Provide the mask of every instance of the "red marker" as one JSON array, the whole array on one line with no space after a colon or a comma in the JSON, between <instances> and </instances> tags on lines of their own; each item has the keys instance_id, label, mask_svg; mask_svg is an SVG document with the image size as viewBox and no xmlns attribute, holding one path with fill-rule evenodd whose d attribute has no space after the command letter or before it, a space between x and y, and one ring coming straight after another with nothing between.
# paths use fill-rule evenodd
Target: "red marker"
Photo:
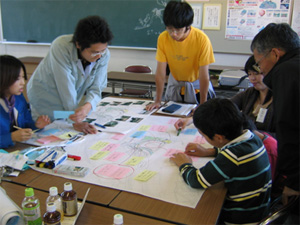
<instances>
[{"instance_id":1,"label":"red marker","mask_svg":"<svg viewBox=\"0 0 300 225\"><path fill-rule=\"evenodd\" d=\"M81 156L71 155L68 154L68 159L72 160L77 161L81 160Z\"/></svg>"}]
</instances>

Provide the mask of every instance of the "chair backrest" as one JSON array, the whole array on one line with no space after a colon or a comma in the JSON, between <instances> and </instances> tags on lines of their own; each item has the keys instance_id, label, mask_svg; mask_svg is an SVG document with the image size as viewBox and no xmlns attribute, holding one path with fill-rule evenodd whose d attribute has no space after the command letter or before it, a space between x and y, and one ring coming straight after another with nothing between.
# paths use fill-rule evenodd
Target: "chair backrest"
<instances>
[{"instance_id":1,"label":"chair backrest","mask_svg":"<svg viewBox=\"0 0 300 225\"><path fill-rule=\"evenodd\" d=\"M288 204L282 206L278 208L274 211L272 211L272 208L276 208L276 205L282 201L280 200L279 202L277 199L277 203L272 206L270 215L269 215L259 222L258 225L268 225L283 224L288 217L291 209L294 205L298 203L299 196L295 196L297 195L290 197Z\"/></svg>"},{"instance_id":2,"label":"chair backrest","mask_svg":"<svg viewBox=\"0 0 300 225\"><path fill-rule=\"evenodd\" d=\"M152 71L151 67L144 65L131 65L127 66L124 70L124 72L139 73L152 73Z\"/></svg>"}]
</instances>

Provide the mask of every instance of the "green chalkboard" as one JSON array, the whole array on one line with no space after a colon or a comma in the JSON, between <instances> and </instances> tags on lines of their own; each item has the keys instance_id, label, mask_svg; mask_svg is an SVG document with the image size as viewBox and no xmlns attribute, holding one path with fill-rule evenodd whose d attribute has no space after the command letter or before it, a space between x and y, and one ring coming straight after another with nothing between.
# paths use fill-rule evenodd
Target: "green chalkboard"
<instances>
[{"instance_id":1,"label":"green chalkboard","mask_svg":"<svg viewBox=\"0 0 300 225\"><path fill-rule=\"evenodd\" d=\"M90 15L98 15L106 19L114 35L112 42L112 46L139 47L156 48L157 37L165 28L162 20L162 16L165 6L169 0L1 0L1 9L3 29L3 36L4 40L14 42L26 42L30 40L34 40L40 43L50 43L58 36L64 34L69 34L73 33L76 25L80 19Z\"/></svg>"}]
</instances>

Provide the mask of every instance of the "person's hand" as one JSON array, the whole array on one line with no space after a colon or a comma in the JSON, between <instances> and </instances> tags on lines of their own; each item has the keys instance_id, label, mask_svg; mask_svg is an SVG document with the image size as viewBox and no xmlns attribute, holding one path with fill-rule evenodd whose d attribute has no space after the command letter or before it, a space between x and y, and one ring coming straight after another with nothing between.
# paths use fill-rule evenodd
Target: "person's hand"
<instances>
[{"instance_id":1,"label":"person's hand","mask_svg":"<svg viewBox=\"0 0 300 225\"><path fill-rule=\"evenodd\" d=\"M170 158L171 162L172 161L179 167L183 164L188 163L192 163L192 159L190 157L183 153L177 153L173 154Z\"/></svg>"},{"instance_id":2,"label":"person's hand","mask_svg":"<svg viewBox=\"0 0 300 225\"><path fill-rule=\"evenodd\" d=\"M285 206L288 202L288 197L295 195L300 195L300 192L298 191L296 191L286 186L284 186L282 196L282 202Z\"/></svg>"},{"instance_id":3,"label":"person's hand","mask_svg":"<svg viewBox=\"0 0 300 225\"><path fill-rule=\"evenodd\" d=\"M214 156L216 154L216 150L213 148L206 148L200 145L201 144L193 143L188 143L188 144L185 149L185 154L189 155L189 156L206 157Z\"/></svg>"},{"instance_id":4,"label":"person's hand","mask_svg":"<svg viewBox=\"0 0 300 225\"><path fill-rule=\"evenodd\" d=\"M78 107L75 111L75 113L69 116L69 119L77 123L82 122L86 117L90 111L91 109L91 105L90 103L86 103L85 105Z\"/></svg>"},{"instance_id":5,"label":"person's hand","mask_svg":"<svg viewBox=\"0 0 300 225\"><path fill-rule=\"evenodd\" d=\"M177 120L174 125L176 129L177 130L181 128L182 130L185 129L186 126L190 125L193 121L192 117L187 117L189 118L182 118Z\"/></svg>"},{"instance_id":6,"label":"person's hand","mask_svg":"<svg viewBox=\"0 0 300 225\"><path fill-rule=\"evenodd\" d=\"M20 142L25 141L31 138L33 133L32 134L32 129L28 128L24 129L20 129L11 133L11 135L12 141L16 142Z\"/></svg>"},{"instance_id":7,"label":"person's hand","mask_svg":"<svg viewBox=\"0 0 300 225\"><path fill-rule=\"evenodd\" d=\"M81 122L77 123L74 123L73 125L74 129L80 132L82 132L86 134L96 134L98 132L96 128L92 125L87 122Z\"/></svg>"},{"instance_id":8,"label":"person's hand","mask_svg":"<svg viewBox=\"0 0 300 225\"><path fill-rule=\"evenodd\" d=\"M146 108L147 111L152 111L153 109L157 109L161 107L161 103L159 102L154 102L154 103L147 105Z\"/></svg>"},{"instance_id":9,"label":"person's hand","mask_svg":"<svg viewBox=\"0 0 300 225\"><path fill-rule=\"evenodd\" d=\"M35 123L35 126L40 129L44 128L46 125L50 124L50 122L51 122L49 117L46 115L43 115L39 116Z\"/></svg>"}]
</instances>

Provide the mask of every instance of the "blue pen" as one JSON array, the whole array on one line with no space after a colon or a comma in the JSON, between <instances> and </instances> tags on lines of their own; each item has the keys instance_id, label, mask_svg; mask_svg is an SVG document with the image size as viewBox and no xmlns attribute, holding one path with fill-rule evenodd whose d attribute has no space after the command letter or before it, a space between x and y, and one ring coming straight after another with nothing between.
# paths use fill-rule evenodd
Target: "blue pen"
<instances>
[{"instance_id":1,"label":"blue pen","mask_svg":"<svg viewBox=\"0 0 300 225\"><path fill-rule=\"evenodd\" d=\"M54 160L56 158L57 154L57 152L55 152L52 156L51 160Z\"/></svg>"},{"instance_id":2,"label":"blue pen","mask_svg":"<svg viewBox=\"0 0 300 225\"><path fill-rule=\"evenodd\" d=\"M107 128L105 126L97 123L95 123L95 125L104 129Z\"/></svg>"}]
</instances>

